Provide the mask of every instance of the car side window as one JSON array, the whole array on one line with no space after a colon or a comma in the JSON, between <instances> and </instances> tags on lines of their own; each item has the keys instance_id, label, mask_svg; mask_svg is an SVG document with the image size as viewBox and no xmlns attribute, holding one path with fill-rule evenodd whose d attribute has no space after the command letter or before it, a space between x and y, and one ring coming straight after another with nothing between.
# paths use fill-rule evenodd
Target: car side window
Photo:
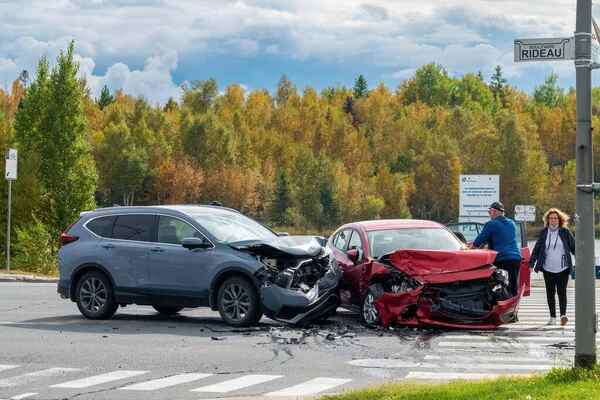
<instances>
[{"instance_id":1,"label":"car side window","mask_svg":"<svg viewBox=\"0 0 600 400\"><path fill-rule=\"evenodd\" d=\"M342 251L345 251L347 247L348 242L350 238L351 231L349 230L344 230L340 232L339 232L335 240L334 245L336 248Z\"/></svg>"},{"instance_id":2,"label":"car side window","mask_svg":"<svg viewBox=\"0 0 600 400\"><path fill-rule=\"evenodd\" d=\"M101 237L110 238L112 235L113 227L116 217L114 216L106 216L104 217L97 218L90 221L86 224L87 229L88 229L95 234Z\"/></svg>"},{"instance_id":3,"label":"car side window","mask_svg":"<svg viewBox=\"0 0 600 400\"><path fill-rule=\"evenodd\" d=\"M352 231L352 234L348 245L348 249L352 249L355 248L362 251L362 242L359 233L356 231Z\"/></svg>"},{"instance_id":4,"label":"car side window","mask_svg":"<svg viewBox=\"0 0 600 400\"><path fill-rule=\"evenodd\" d=\"M134 214L130 215L122 215L118 216L114 224L112 238L117 239L149 242L153 241L152 234L155 217L154 215L137 215Z\"/></svg>"},{"instance_id":5,"label":"car side window","mask_svg":"<svg viewBox=\"0 0 600 400\"><path fill-rule=\"evenodd\" d=\"M204 236L190 224L186 222L176 218L165 216L159 216L158 232L157 230L158 237L157 241L161 243L180 244L184 238L195 237L204 239Z\"/></svg>"}]
</instances>

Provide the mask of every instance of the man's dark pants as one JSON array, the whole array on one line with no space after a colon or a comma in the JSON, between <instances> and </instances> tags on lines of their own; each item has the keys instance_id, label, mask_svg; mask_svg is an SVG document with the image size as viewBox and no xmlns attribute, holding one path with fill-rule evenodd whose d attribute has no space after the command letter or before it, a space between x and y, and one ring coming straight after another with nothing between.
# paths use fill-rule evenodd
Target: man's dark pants
<instances>
[{"instance_id":1,"label":"man's dark pants","mask_svg":"<svg viewBox=\"0 0 600 400\"><path fill-rule=\"evenodd\" d=\"M507 271L509 275L509 281L510 289L512 296L516 296L519 291L519 276L521 260L509 260L507 261L497 261L493 264L499 268Z\"/></svg>"}]
</instances>

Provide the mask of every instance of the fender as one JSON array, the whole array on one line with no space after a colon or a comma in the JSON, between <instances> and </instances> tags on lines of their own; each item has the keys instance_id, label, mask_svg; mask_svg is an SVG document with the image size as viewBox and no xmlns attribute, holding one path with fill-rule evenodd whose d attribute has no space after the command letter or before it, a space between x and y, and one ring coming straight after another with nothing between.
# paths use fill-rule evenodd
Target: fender
<instances>
[{"instance_id":1,"label":"fender","mask_svg":"<svg viewBox=\"0 0 600 400\"><path fill-rule=\"evenodd\" d=\"M223 281L229 276L234 275L241 275L247 278L251 282L252 282L256 289L258 294L260 295L259 288L261 283L255 276L246 269L241 267L235 266L233 267L228 267L220 271L213 279L210 286L209 299L209 306L212 310L216 310L217 304L217 300L218 288Z\"/></svg>"},{"instance_id":2,"label":"fender","mask_svg":"<svg viewBox=\"0 0 600 400\"><path fill-rule=\"evenodd\" d=\"M75 302L75 295L76 283L79 279L82 274L82 270L87 269L96 269L102 271L108 278L114 290L116 290L116 286L113 278L109 271L103 266L99 264L95 263L86 263L79 266L74 269L71 275L70 290L69 289L70 294L70 298ZM78 279L75 281L73 281L72 277L76 277Z\"/></svg>"}]
</instances>

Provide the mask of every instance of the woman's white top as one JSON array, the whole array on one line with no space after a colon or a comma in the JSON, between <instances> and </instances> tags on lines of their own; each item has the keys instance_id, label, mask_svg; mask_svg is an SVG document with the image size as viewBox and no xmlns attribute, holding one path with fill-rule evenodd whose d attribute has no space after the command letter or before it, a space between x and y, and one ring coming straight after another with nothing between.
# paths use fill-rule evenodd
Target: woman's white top
<instances>
[{"instance_id":1,"label":"woman's white top","mask_svg":"<svg viewBox=\"0 0 600 400\"><path fill-rule=\"evenodd\" d=\"M568 268L564 260L564 248L563 243L559 235L559 229L554 230L548 229L545 246L546 254L544 265L544 270L553 273L558 273L563 271Z\"/></svg>"}]
</instances>

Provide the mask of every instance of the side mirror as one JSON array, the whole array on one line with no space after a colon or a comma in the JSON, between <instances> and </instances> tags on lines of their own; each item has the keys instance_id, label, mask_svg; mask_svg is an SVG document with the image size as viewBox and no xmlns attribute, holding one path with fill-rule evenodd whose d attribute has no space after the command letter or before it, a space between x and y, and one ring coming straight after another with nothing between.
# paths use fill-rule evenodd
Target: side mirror
<instances>
[{"instance_id":1,"label":"side mirror","mask_svg":"<svg viewBox=\"0 0 600 400\"><path fill-rule=\"evenodd\" d=\"M354 248L347 251L346 254L351 261L356 264L358 262L359 258L359 250L355 248Z\"/></svg>"},{"instance_id":2,"label":"side mirror","mask_svg":"<svg viewBox=\"0 0 600 400\"><path fill-rule=\"evenodd\" d=\"M287 232L277 232L276 235L282 237L289 236L289 233Z\"/></svg>"},{"instance_id":3,"label":"side mirror","mask_svg":"<svg viewBox=\"0 0 600 400\"><path fill-rule=\"evenodd\" d=\"M205 239L193 237L190 237L182 239L182 246L190 250L197 249L202 249L211 248L213 245Z\"/></svg>"}]
</instances>

